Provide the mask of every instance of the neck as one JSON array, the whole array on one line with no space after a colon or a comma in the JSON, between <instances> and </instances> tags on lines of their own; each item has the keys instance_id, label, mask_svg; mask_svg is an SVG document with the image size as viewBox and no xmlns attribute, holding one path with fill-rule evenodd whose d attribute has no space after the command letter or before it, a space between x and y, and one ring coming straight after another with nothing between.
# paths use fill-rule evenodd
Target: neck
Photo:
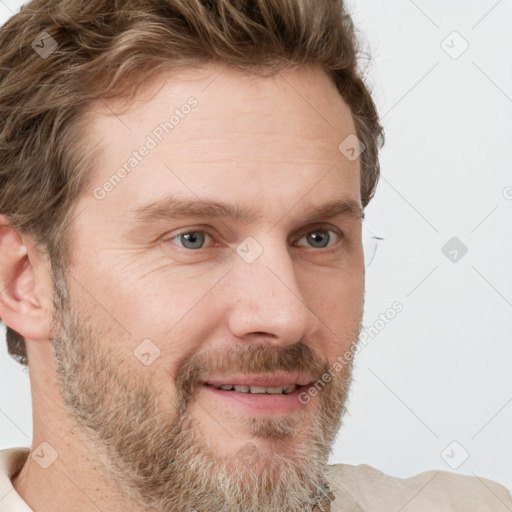
<instances>
[{"instance_id":1,"label":"neck","mask_svg":"<svg viewBox=\"0 0 512 512\"><path fill-rule=\"evenodd\" d=\"M67 413L60 397L59 387L55 375L49 371L43 372L42 368L52 368L53 364L52 360L48 360L47 365L39 364L30 368L33 424L33 440L30 453L21 471L11 480L14 488L24 501L36 512L42 512L60 510L72 510L76 512L85 512L102 510L111 512L132 511L140 512L141 508L134 506L127 493L122 491L112 476L105 457L101 457L97 446L88 439L78 425Z\"/></svg>"},{"instance_id":2,"label":"neck","mask_svg":"<svg viewBox=\"0 0 512 512\"><path fill-rule=\"evenodd\" d=\"M111 512L139 510L119 488L110 476L105 464L96 459L96 451L88 451L74 427L63 437L48 435L35 438L28 458L22 469L12 480L13 486L21 497L34 511L41 512L60 510L72 510L76 512L85 512L103 510Z\"/></svg>"}]
</instances>

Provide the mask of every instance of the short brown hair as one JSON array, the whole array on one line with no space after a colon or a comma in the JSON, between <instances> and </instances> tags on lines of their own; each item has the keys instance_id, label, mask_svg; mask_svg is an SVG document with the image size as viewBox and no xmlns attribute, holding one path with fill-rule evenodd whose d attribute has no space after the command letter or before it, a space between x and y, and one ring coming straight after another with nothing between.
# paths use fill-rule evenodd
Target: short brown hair
<instances>
[{"instance_id":1,"label":"short brown hair","mask_svg":"<svg viewBox=\"0 0 512 512\"><path fill-rule=\"evenodd\" d=\"M366 147L360 158L362 203L365 208L373 196L379 176L378 151L385 141L375 106L358 65L360 49L353 23L342 0L86 0L33 0L7 21L0 31L0 213L5 215L16 229L29 235L50 259L53 269L67 265L69 255L66 235L71 207L84 189L96 154L83 137L85 114L91 101L112 98L133 99L140 85L161 71L213 61L268 75L287 69L311 65L319 67L331 78L351 110L358 137ZM21 364L28 365L24 337L7 327L8 352ZM56 40L57 48L46 57L36 50L43 47L44 32Z\"/></svg>"}]
</instances>

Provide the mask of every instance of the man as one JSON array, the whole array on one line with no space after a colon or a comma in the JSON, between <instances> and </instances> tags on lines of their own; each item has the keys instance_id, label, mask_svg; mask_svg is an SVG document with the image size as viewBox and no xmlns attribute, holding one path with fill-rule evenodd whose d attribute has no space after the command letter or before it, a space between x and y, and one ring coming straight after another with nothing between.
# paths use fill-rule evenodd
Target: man
<instances>
[{"instance_id":1,"label":"man","mask_svg":"<svg viewBox=\"0 0 512 512\"><path fill-rule=\"evenodd\" d=\"M383 132L370 95L358 73L353 28L342 3L330 0L128 0L124 2L33 0L0 30L1 93L0 314L7 327L8 351L30 371L34 425L32 449L14 448L0 452L0 511L266 511L509 510L512 502L505 488L494 482L435 470L405 480L389 477L368 466L327 465L328 455L345 409L363 310L364 274L360 224L379 177L378 152Z\"/></svg>"}]
</instances>

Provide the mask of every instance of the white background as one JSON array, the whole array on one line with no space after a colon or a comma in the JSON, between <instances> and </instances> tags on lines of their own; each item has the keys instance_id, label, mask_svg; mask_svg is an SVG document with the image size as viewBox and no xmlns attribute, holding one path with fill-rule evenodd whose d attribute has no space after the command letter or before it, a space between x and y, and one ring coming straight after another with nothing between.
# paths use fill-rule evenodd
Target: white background
<instances>
[{"instance_id":1,"label":"white background","mask_svg":"<svg viewBox=\"0 0 512 512\"><path fill-rule=\"evenodd\" d=\"M427 469L441 469L493 479L512 488L512 199L512 136L512 0L478 0L351 0L350 5L356 23L366 40L373 57L366 67L386 132L386 144L381 154L382 178L375 198L367 209L367 227L384 239L368 271L364 327L375 327L367 345L358 353L349 407L330 461L354 464L366 463L394 476L407 477ZM0 447L30 446L32 430L28 373L7 356L5 343L0 343ZM454 263L441 250L452 237L457 237L469 250ZM384 327L375 321L397 301L403 305L403 311ZM0 3L1 24L19 7L20 2L4 0ZM468 44L467 51L453 59Z\"/></svg>"}]
</instances>

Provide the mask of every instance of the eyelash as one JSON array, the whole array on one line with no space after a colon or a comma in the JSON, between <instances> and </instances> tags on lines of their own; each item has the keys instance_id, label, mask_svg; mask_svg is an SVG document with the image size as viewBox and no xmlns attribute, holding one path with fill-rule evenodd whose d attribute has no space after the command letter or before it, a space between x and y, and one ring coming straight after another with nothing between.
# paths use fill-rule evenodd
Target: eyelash
<instances>
[{"instance_id":1,"label":"eyelash","mask_svg":"<svg viewBox=\"0 0 512 512\"><path fill-rule=\"evenodd\" d=\"M205 234L212 239L214 239L213 235L206 229L190 229L178 233L171 237L164 239L164 242L169 242L169 243L183 235L194 233L200 233ZM333 233L341 240L344 236L342 232L338 232L337 230L329 229L325 226L321 226L317 228L310 229L306 231L301 234L299 240L310 233L321 232L321 231ZM339 245L339 241L329 246L322 248L308 247L311 249L322 250L326 251L333 250ZM173 244L187 251L194 252L198 252L206 247L201 247L197 249L193 249L187 248L177 244Z\"/></svg>"}]
</instances>

